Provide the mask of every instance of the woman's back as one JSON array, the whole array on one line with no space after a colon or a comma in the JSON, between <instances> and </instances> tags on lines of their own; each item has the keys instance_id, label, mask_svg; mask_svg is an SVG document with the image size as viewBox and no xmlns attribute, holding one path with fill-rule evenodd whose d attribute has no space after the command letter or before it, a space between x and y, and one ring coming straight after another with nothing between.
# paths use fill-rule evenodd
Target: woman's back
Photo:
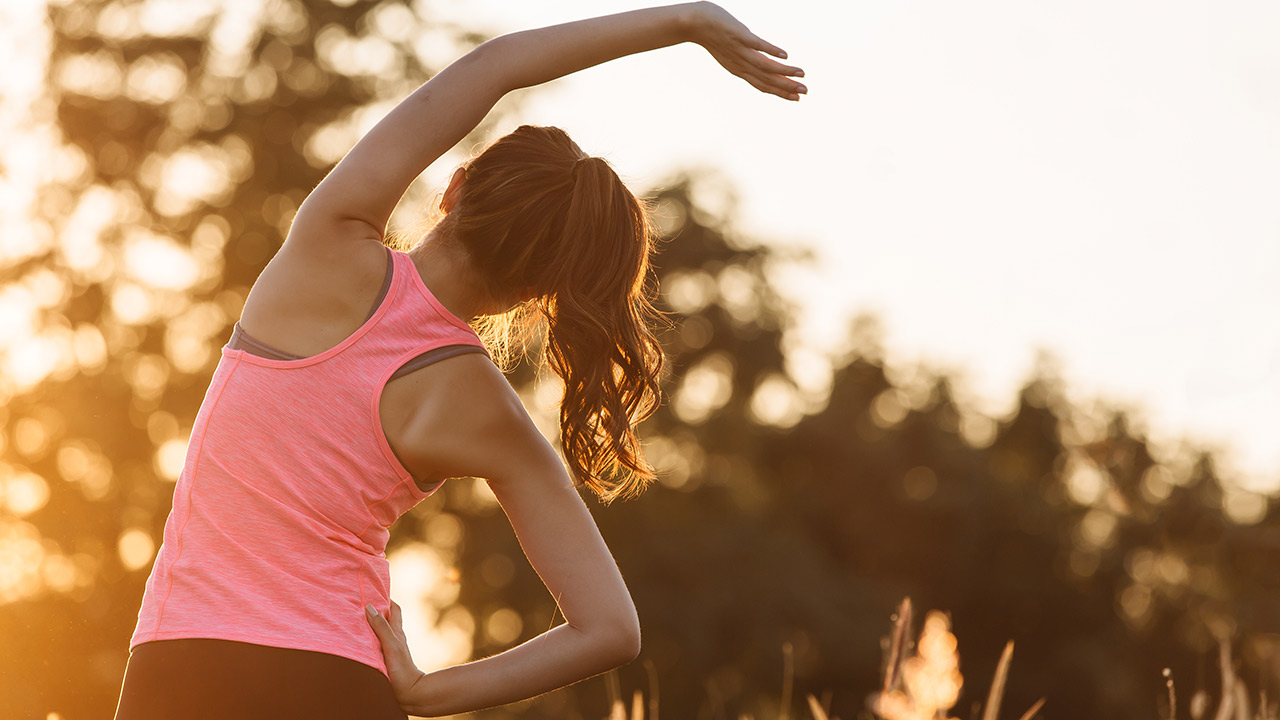
<instances>
[{"instance_id":1,"label":"woman's back","mask_svg":"<svg viewBox=\"0 0 1280 720\"><path fill-rule=\"evenodd\" d=\"M377 639L368 628L351 622L367 603L386 607L389 577L385 551L389 525L426 495L394 453L381 429L380 406L383 388L395 370L418 355L443 346L468 345L480 350L480 341L465 323L448 313L429 293L407 254L382 249L393 270L388 293L375 312L344 339L320 353L297 360L276 360L226 346L195 424L185 467L175 489L174 506L147 590L132 644L175 638L213 638L332 653L385 670Z\"/></svg>"}]
</instances>

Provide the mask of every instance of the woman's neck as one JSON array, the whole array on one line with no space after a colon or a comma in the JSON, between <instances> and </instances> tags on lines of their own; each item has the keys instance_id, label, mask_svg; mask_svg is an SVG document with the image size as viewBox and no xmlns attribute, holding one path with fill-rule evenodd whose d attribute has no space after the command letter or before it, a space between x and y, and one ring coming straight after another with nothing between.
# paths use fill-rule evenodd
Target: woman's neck
<instances>
[{"instance_id":1,"label":"woman's neck","mask_svg":"<svg viewBox=\"0 0 1280 720\"><path fill-rule=\"evenodd\" d=\"M437 226L420 243L408 252L424 283L436 298L449 312L466 321L478 316L495 312L479 278L466 252L455 243L449 241L440 234Z\"/></svg>"}]
</instances>

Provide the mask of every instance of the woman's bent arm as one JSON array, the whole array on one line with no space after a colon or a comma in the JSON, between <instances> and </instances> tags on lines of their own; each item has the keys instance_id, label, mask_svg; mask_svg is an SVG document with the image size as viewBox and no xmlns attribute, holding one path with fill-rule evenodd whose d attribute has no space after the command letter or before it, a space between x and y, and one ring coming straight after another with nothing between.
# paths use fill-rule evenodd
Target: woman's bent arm
<instances>
[{"instance_id":1,"label":"woman's bent arm","mask_svg":"<svg viewBox=\"0 0 1280 720\"><path fill-rule=\"evenodd\" d=\"M486 357L468 355L444 361L431 369L430 387L407 435L420 440L401 449L418 464L437 468L441 476L484 476L508 517L525 555L559 606L566 623L497 655L423 675L413 664L395 605L389 619L375 614L368 618L382 645L389 678L404 710L426 716L456 714L530 698L603 672L635 659L640 647L640 629L635 607L619 570L584 503L555 452L533 424L507 380Z\"/></svg>"},{"instance_id":2,"label":"woman's bent arm","mask_svg":"<svg viewBox=\"0 0 1280 720\"><path fill-rule=\"evenodd\" d=\"M596 675L632 661L640 652L640 626L623 581L589 514L576 492L565 482L557 499L548 498L547 507L556 507L557 516L540 518L541 523L551 527L531 532L560 534L563 543L582 543L570 554L534 559L537 546L550 546L550 540L533 537L526 521L521 544L549 588L558 585L580 585L559 594L558 602L568 621L497 655L424 674L401 704L408 713L428 717L451 715L502 705L534 697ZM566 605L588 601L581 586L587 586L606 603L590 610L587 624L574 624L575 611ZM576 613L581 623L584 607ZM558 568L547 568L552 562L562 565ZM531 487L547 489L538 482ZM522 524L513 517L513 525ZM561 577L570 573L578 577Z\"/></svg>"},{"instance_id":3,"label":"woman's bent arm","mask_svg":"<svg viewBox=\"0 0 1280 720\"><path fill-rule=\"evenodd\" d=\"M536 85L616 58L692 40L704 45L718 62L760 90L793 99L805 88L786 76L802 74L799 70L764 57L762 51L784 58L785 52L752 34L725 11L710 3L694 3L633 11L509 34L486 42L436 75L383 118L315 189L300 210L289 238L306 238L303 243L325 242L325 238L350 237L350 232L380 237L398 200L415 177L474 128L501 97L512 90ZM332 232L335 226L357 223L349 232Z\"/></svg>"}]
</instances>

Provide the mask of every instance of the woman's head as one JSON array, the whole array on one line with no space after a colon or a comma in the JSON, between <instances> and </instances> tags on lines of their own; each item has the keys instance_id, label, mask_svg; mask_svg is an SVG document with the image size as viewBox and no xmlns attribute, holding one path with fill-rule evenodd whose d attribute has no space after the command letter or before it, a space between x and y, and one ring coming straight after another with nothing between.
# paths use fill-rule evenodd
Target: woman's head
<instances>
[{"instance_id":1,"label":"woman's head","mask_svg":"<svg viewBox=\"0 0 1280 720\"><path fill-rule=\"evenodd\" d=\"M565 455L575 476L606 500L637 495L654 477L631 426L653 413L658 401L662 351L649 325L656 316L651 300L654 288L649 263L654 235L644 207L603 159L586 156L564 131L553 127L522 126L492 144L463 168L464 178L441 225L441 234L464 249L490 297L501 302L527 301L515 311L545 318L544 358L566 385L559 418ZM510 358L516 324L508 316L481 323L496 358Z\"/></svg>"}]
</instances>

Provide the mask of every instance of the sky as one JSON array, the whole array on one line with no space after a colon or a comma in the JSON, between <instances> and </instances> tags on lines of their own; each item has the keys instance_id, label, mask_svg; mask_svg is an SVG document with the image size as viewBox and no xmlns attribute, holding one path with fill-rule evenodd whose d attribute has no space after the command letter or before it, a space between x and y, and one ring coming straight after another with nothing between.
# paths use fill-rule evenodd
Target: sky
<instances>
[{"instance_id":1,"label":"sky","mask_svg":"<svg viewBox=\"0 0 1280 720\"><path fill-rule=\"evenodd\" d=\"M1217 451L1223 474L1254 490L1280 488L1280 122L1280 5L1266 2L1147 2L1120 0L1037 3L986 0L850 3L731 1L720 3L805 69L809 95L796 104L765 96L724 72L697 46L685 45L623 59L552 83L526 95L508 125L530 122L563 126L589 153L606 156L637 189L660 184L679 168L709 168L729 182L738 196L735 231L779 247L813 247L818 262L785 275L783 291L803 303L799 334L813 349L839 349L853 314L872 311L883 321L886 358L893 367L930 367L956 374L961 400L996 416L1009 413L1040 349L1052 351L1073 401L1129 408L1138 427L1160 445L1187 439ZM481 31L506 32L643 6L614 0L432 2L424 9Z\"/></svg>"}]
</instances>

